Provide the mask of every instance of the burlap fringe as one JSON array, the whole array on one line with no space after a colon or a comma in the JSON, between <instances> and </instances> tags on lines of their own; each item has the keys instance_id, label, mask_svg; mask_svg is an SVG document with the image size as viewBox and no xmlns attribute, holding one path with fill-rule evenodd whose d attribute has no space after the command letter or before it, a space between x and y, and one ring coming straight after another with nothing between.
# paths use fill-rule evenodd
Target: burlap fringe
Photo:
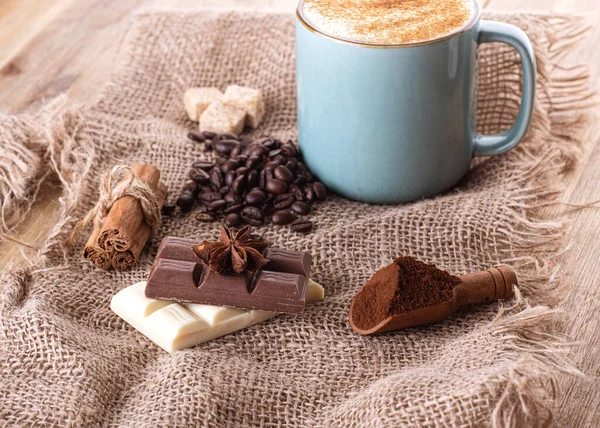
<instances>
[{"instance_id":1,"label":"burlap fringe","mask_svg":"<svg viewBox=\"0 0 600 428\"><path fill-rule=\"evenodd\" d=\"M0 141L5 141L1 148L0 165L0 239L7 237L29 210L33 199L35 199L37 183L42 181L36 179L40 171L45 150L45 145L37 140L32 133L38 126L34 119L29 117L15 118L3 116L0 123Z\"/></svg>"},{"instance_id":2,"label":"burlap fringe","mask_svg":"<svg viewBox=\"0 0 600 428\"><path fill-rule=\"evenodd\" d=\"M521 290L517 292L516 302L513 306L501 308L491 327L493 334L503 338L508 348L528 355L507 366L506 371L487 384L488 388L498 399L491 421L493 427L549 426L552 422L555 398L560 391L556 380L560 372L582 377L581 372L574 367L567 354L578 344L566 342L560 330L565 315L561 310L551 307L562 300L566 287L565 275L556 260L567 250L566 234L569 223L564 215L542 219L540 211L556 203L564 191L564 185L555 177L561 177L581 160L587 130L593 117L592 107L597 105L597 95L589 86L589 74L587 67L579 65L568 68L559 68L557 64L584 35L587 28L582 17L574 16L558 17L540 14L533 17L547 29L551 55L549 62L538 61L539 78L548 81L549 93L540 95L536 114L549 120L539 121L541 128L530 132L539 132L550 136L549 140L570 143L528 149L519 153L529 166L520 176L515 178L510 201L501 207L507 223L514 226L505 232L517 254L499 260L514 266L519 273ZM529 300L540 306L530 306Z\"/></svg>"},{"instance_id":3,"label":"burlap fringe","mask_svg":"<svg viewBox=\"0 0 600 428\"><path fill-rule=\"evenodd\" d=\"M498 397L498 402L492 414L492 424L493 428L502 427L549 426L553 419L553 403L559 390L556 380L558 371L575 376L583 376L571 363L567 353L577 344L565 342L563 335L555 333L556 325L561 323L564 315L562 311L545 306L531 307L517 289L514 306L501 308L498 315L492 324L492 334L502 338L505 349L527 354L517 361L508 364L504 373L498 375L486 385L492 396ZM508 316L503 314L516 311L518 313Z\"/></svg>"},{"instance_id":4,"label":"burlap fringe","mask_svg":"<svg viewBox=\"0 0 600 428\"><path fill-rule=\"evenodd\" d=\"M519 256L509 255L499 261L512 264L520 273L521 289L513 306L502 308L490 327L494 335L500 336L508 348L528 355L507 365L506 371L485 385L498 399L491 421L493 427L546 426L552 419L554 397L558 389L555 378L558 372L580 375L579 371L572 366L566 354L574 345L565 341L558 328L563 316L562 311L550 307L561 300L565 286L562 271L552 262L564 252L567 220L561 216L548 220L539 219L539 211L556 202L564 189L556 179L581 159L584 135L591 117L590 107L596 105L596 94L588 88L589 74L586 67L559 68L557 64L583 36L585 27L581 17L537 14L531 18L546 27L552 55L549 63L538 62L539 78L549 81L549 93L540 95L536 114L547 113L550 120L542 122L542 128L531 132L545 132L551 137L570 142L559 147L544 147L543 156L525 150L518 156L529 157L528 167L513 182L518 196L500 208L512 229L504 231ZM66 109L66 97L61 97L47 106L36 118L27 117L13 123L4 119L1 138L10 140L9 160L0 162L0 222L2 229L0 239L16 239L10 234L30 210L40 185L50 177L58 178L63 190L59 203L59 219L42 246L36 249L35 264L38 269L45 267L44 256L49 249L62 243L61 234L67 234L65 224L72 222L71 213L77 206L82 195L83 183L90 170L94 157L80 141L85 138L82 109ZM29 276L21 268L17 276L24 278ZM542 306L530 306L528 300Z\"/></svg>"},{"instance_id":5,"label":"burlap fringe","mask_svg":"<svg viewBox=\"0 0 600 428\"><path fill-rule=\"evenodd\" d=\"M13 121L8 121L2 126L12 138L8 140L6 145L9 155L6 162L0 163L0 200L2 207L0 214L0 241L10 241L20 246L23 257L31 263L39 266L49 248L57 243L57 236L63 232L64 226L70 219L70 215L81 198L81 183L88 174L94 158L94 151L85 144L86 137L83 129L85 122L82 106L71 106L66 95L61 95L50 102L35 116L18 117ZM40 246L24 242L13 234L27 217L38 198L38 194L42 185L61 187L62 193L58 201L59 210L57 223L51 228L45 241Z\"/></svg>"}]
</instances>

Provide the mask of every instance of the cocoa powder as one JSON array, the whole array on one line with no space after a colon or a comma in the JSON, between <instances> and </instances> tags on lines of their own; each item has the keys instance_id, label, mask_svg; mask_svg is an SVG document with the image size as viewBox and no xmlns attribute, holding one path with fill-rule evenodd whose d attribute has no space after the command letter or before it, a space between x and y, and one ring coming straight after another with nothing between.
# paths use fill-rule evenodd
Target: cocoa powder
<instances>
[{"instance_id":1,"label":"cocoa powder","mask_svg":"<svg viewBox=\"0 0 600 428\"><path fill-rule=\"evenodd\" d=\"M460 282L459 278L439 269L434 264L427 264L408 256L396 258L393 263L379 270L364 286L354 303L353 318L356 325L363 329L370 329L388 317L402 313L436 305L453 298L453 288Z\"/></svg>"}]
</instances>

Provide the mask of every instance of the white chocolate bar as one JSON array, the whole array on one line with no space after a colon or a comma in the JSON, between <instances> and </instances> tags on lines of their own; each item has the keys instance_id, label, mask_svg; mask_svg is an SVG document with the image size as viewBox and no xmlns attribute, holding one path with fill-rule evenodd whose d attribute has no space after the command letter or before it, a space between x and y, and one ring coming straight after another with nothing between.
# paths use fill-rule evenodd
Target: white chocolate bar
<instances>
[{"instance_id":1,"label":"white chocolate bar","mask_svg":"<svg viewBox=\"0 0 600 428\"><path fill-rule=\"evenodd\" d=\"M199 121L199 129L201 132L206 131L214 132L218 134L230 133L238 135L243 131L246 117L246 111L240 108L231 105L225 104L220 101L215 101L208 106L200 116Z\"/></svg>"},{"instance_id":2,"label":"white chocolate bar","mask_svg":"<svg viewBox=\"0 0 600 428\"><path fill-rule=\"evenodd\" d=\"M218 88L210 87L206 87L204 88L191 88L186 91L184 95L184 104L185 110L189 118L193 121L198 122L200 116L212 102L222 100L223 94Z\"/></svg>"},{"instance_id":3,"label":"white chocolate bar","mask_svg":"<svg viewBox=\"0 0 600 428\"><path fill-rule=\"evenodd\" d=\"M240 108L246 111L247 115L246 120L246 124L252 128L257 128L262 120L265 110L262 92L252 88L235 85L231 85L227 87L222 101L227 104Z\"/></svg>"},{"instance_id":4,"label":"white chocolate bar","mask_svg":"<svg viewBox=\"0 0 600 428\"><path fill-rule=\"evenodd\" d=\"M126 288L114 295L111 301L110 307L114 312L137 330L169 353L197 345L248 327L267 320L281 314L275 312L237 309L206 305L194 304L183 304L167 301L152 299L145 296L146 281L142 281ZM308 278L306 297L307 302L319 301L324 299L324 288Z\"/></svg>"}]
</instances>

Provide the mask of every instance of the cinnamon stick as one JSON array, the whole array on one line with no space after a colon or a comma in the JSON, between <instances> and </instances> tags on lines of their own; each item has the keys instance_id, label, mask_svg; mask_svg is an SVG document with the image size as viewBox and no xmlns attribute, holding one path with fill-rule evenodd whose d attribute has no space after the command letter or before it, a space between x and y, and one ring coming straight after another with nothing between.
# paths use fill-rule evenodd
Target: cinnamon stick
<instances>
[{"instance_id":1,"label":"cinnamon stick","mask_svg":"<svg viewBox=\"0 0 600 428\"><path fill-rule=\"evenodd\" d=\"M97 240L100 233L100 229L95 227L83 249L82 255L85 259L90 261L96 266L102 269L106 270L110 268L112 260L113 255L111 251L104 250L98 246Z\"/></svg>"},{"instance_id":2,"label":"cinnamon stick","mask_svg":"<svg viewBox=\"0 0 600 428\"><path fill-rule=\"evenodd\" d=\"M113 197L119 198L112 204L110 211L100 222L98 218L100 203L108 199L111 186L105 190L94 210L90 211L83 222L88 222L91 215L95 215L94 228L82 252L83 257L102 269L107 270L113 267L120 270L126 269L137 262L142 251L153 230L152 223L159 221L155 214L152 214L152 221L149 223L141 203L148 204L154 203L147 200L153 197L138 186L134 186L137 190L129 194L140 195L136 197L128 195L120 197L118 193ZM160 181L160 171L152 164L135 164L130 167L139 180L147 184L156 197L159 207L163 205L167 196L167 186ZM116 166L111 173L109 180L113 180L115 174L120 170L127 170L125 166ZM130 191L123 188L131 177L127 175L115 188L119 186L125 191Z\"/></svg>"},{"instance_id":3,"label":"cinnamon stick","mask_svg":"<svg viewBox=\"0 0 600 428\"><path fill-rule=\"evenodd\" d=\"M98 237L98 246L105 251L125 251L129 249L134 241L134 237L140 229L145 224L143 211L140 204L137 199L131 196L124 196L115 202L104 221ZM160 172L157 167L151 164L135 164L130 167L138 176L140 180L148 185L152 191L156 191L160 176Z\"/></svg>"},{"instance_id":4,"label":"cinnamon stick","mask_svg":"<svg viewBox=\"0 0 600 428\"><path fill-rule=\"evenodd\" d=\"M136 264L142 251L145 246L152 231L149 225L144 222L132 239L130 247L123 251L113 251L111 263L112 267L117 270L124 270ZM156 193L159 205L163 205L166 200L167 194L167 186L162 182L158 182Z\"/></svg>"}]
</instances>

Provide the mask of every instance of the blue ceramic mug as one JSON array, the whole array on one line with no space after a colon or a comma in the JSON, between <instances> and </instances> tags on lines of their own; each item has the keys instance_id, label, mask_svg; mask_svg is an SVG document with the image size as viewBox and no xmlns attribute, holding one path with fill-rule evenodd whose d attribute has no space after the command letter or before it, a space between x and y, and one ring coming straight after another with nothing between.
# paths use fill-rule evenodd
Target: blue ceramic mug
<instances>
[{"instance_id":1,"label":"blue ceramic mug","mask_svg":"<svg viewBox=\"0 0 600 428\"><path fill-rule=\"evenodd\" d=\"M302 0L296 14L297 91L299 144L307 165L330 189L347 198L374 203L392 203L405 202L436 194L452 187L466 174L473 156L488 156L503 153L515 147L524 136L530 123L535 95L535 59L531 44L525 33L517 27L504 23L481 20L477 3L472 18L467 25L457 32L441 38L419 43L399 45L378 45L349 42L329 36L312 27L302 14ZM478 44L499 41L513 46L520 55L523 69L523 92L520 110L513 126L505 132L495 135L480 135L475 132L476 90L477 78L476 51Z\"/></svg>"}]
</instances>

